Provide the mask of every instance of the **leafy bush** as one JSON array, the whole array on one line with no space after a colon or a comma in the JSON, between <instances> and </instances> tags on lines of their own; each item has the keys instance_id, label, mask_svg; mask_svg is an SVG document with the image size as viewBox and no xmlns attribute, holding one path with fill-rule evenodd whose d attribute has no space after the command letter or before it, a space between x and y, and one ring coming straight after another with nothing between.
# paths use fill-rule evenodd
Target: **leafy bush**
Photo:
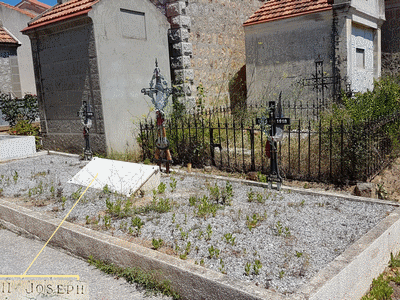
<instances>
[{"instance_id":1,"label":"leafy bush","mask_svg":"<svg viewBox=\"0 0 400 300\"><path fill-rule=\"evenodd\" d=\"M13 98L6 94L0 94L0 108L4 116L4 120L9 123L11 127L15 126L19 120L24 120L28 123L32 123L38 116L38 105L37 98L36 95L26 94L23 99Z\"/></svg>"}]
</instances>

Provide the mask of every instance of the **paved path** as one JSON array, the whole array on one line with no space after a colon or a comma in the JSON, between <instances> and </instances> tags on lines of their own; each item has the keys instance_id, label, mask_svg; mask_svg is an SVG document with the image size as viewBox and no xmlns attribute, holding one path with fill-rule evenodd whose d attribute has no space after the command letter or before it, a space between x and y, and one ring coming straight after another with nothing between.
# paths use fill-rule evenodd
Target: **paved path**
<instances>
[{"instance_id":1,"label":"paved path","mask_svg":"<svg viewBox=\"0 0 400 300\"><path fill-rule=\"evenodd\" d=\"M115 279L111 276L104 273L90 265L82 259L73 257L60 250L47 246L29 270L27 275L80 275L80 280L87 283L90 291L90 300L113 300L128 299L137 300L142 299L157 300L161 299L165 300L170 298L160 296L156 297L145 295L145 292L138 290L135 286L128 283L123 279ZM7 230L0 228L0 275L19 275L24 273L43 246L44 243L17 235Z\"/></svg>"}]
</instances>

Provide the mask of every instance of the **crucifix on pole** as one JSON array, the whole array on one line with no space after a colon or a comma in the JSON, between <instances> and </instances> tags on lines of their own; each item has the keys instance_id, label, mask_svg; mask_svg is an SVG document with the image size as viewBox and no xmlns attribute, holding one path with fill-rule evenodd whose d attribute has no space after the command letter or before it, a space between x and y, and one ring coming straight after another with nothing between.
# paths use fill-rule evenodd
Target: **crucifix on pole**
<instances>
[{"instance_id":1,"label":"crucifix on pole","mask_svg":"<svg viewBox=\"0 0 400 300\"><path fill-rule=\"evenodd\" d=\"M169 148L169 142L166 136L166 130L164 125L165 115L163 111L168 102L169 95L173 93L173 89L167 87L167 82L161 72L156 59L155 63L156 67L155 67L152 78L150 82L150 88L144 88L140 91L144 94L150 97L152 102L156 109L157 131L156 147L155 156L155 160L158 164L161 170L161 165L164 161L166 164L166 172L169 173L169 167L171 162L172 164L172 159Z\"/></svg>"},{"instance_id":2,"label":"crucifix on pole","mask_svg":"<svg viewBox=\"0 0 400 300\"><path fill-rule=\"evenodd\" d=\"M278 191L281 189L282 179L279 172L277 152L278 145L278 141L281 141L283 138L283 131L284 125L290 125L290 118L284 118L282 113L281 104L281 94L280 92L278 104L274 101L269 101L268 108L266 114L260 118L257 118L257 122L261 127L261 128L268 136L265 148L267 158L270 158L270 172L267 178L269 186L269 188L272 188L272 184L276 183Z\"/></svg>"}]
</instances>

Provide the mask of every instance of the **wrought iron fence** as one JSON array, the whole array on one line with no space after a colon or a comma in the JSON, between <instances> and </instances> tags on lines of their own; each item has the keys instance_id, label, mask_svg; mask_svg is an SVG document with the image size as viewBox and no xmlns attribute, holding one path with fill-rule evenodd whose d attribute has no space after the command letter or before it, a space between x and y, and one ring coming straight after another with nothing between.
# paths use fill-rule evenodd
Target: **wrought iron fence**
<instances>
[{"instance_id":1,"label":"wrought iron fence","mask_svg":"<svg viewBox=\"0 0 400 300\"><path fill-rule=\"evenodd\" d=\"M339 122L328 122L297 119L292 121L291 125L286 127L283 140L279 143L278 156L281 175L289 179L335 182L342 182L357 180L365 180L386 166L390 160L395 144L399 139L399 133L393 140L393 133L388 132L388 127L392 124L400 124L400 114L396 113L391 116L359 124ZM265 144L267 137L254 122L255 118L243 120L227 112L221 111L222 117L215 114L215 109L213 113L190 115L180 119L167 120L165 124L170 145L171 152L175 164L185 165L190 162L195 167L202 167L206 165L211 165L223 170L241 172L257 171L266 174L269 170L269 160L265 153ZM143 159L152 159L155 147L156 126L152 121L140 123L140 135L139 139L142 149Z\"/></svg>"}]
</instances>

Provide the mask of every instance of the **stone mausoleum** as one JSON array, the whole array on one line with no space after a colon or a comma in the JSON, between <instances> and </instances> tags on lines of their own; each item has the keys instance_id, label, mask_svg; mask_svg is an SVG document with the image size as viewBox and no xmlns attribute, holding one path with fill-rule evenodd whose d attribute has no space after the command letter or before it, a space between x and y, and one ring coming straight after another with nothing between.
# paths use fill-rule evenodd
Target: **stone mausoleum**
<instances>
[{"instance_id":1,"label":"stone mausoleum","mask_svg":"<svg viewBox=\"0 0 400 300\"><path fill-rule=\"evenodd\" d=\"M229 82L234 81L239 73L243 74L245 63L244 33L242 24L262 3L258 0L221 0L217 1L199 0L180 1L144 0L59 0L58 4L31 21L23 32L30 37L35 65L36 82L41 113L41 123L45 148L80 152L82 147L82 129L76 113L84 101L90 102L94 108L95 117L94 126L91 130L91 140L95 152L131 150L136 143L137 122L152 109L149 100L139 92L148 85L154 68L154 59L157 58L161 69L168 81L182 87L184 94L179 99L189 107L195 106L198 85L203 84L205 105L227 105L230 97Z\"/></svg>"},{"instance_id":2,"label":"stone mausoleum","mask_svg":"<svg viewBox=\"0 0 400 300\"><path fill-rule=\"evenodd\" d=\"M39 101L41 126L44 137L44 148L81 152L83 145L82 126L77 114L84 100L92 106L94 113L93 127L90 132L91 144L94 152L117 151L121 152L131 149L136 141L134 135L139 117L149 113L150 103L141 93L142 87L148 87L157 58L161 69L169 82L168 34L169 24L165 16L148 0L121 0L117 1L101 0L78 0L62 1L58 4L35 19L22 31L31 39Z\"/></svg>"},{"instance_id":3,"label":"stone mausoleum","mask_svg":"<svg viewBox=\"0 0 400 300\"><path fill-rule=\"evenodd\" d=\"M269 0L244 23L246 42L246 55L248 103L257 103L282 91L289 98L295 99L296 89L302 89L293 85L306 76L310 77L315 73L316 61L322 62L325 76L336 78L336 82L331 85L331 89L326 91L332 97L348 84L353 92L362 92L373 89L373 79L379 77L381 73L381 27L385 20L385 9L383 0L354 0L350 1L334 0Z\"/></svg>"}]
</instances>

